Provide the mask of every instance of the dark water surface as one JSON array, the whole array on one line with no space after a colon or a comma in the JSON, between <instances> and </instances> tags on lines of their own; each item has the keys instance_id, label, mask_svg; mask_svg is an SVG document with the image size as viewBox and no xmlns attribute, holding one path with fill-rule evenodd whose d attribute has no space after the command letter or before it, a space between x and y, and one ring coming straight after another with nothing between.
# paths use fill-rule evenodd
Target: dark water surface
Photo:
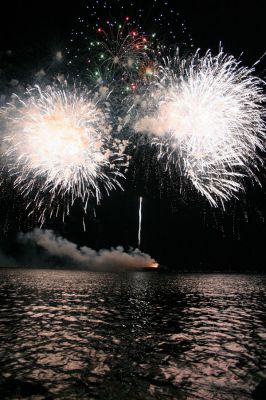
<instances>
[{"instance_id":1,"label":"dark water surface","mask_svg":"<svg viewBox=\"0 0 266 400\"><path fill-rule=\"evenodd\" d=\"M265 399L266 364L265 329L266 319L265 312L266 278L262 276L236 275L167 275L143 272L124 274L39 270L0 270L0 399L124 399L128 400L161 399L220 399L224 400L239 399Z\"/></svg>"}]
</instances>

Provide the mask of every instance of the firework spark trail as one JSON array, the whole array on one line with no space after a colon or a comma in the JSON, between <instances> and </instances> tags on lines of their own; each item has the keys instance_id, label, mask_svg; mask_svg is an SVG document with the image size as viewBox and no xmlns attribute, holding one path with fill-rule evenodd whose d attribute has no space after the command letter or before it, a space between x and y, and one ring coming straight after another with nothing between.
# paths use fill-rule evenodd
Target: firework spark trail
<instances>
[{"instance_id":1,"label":"firework spark trail","mask_svg":"<svg viewBox=\"0 0 266 400\"><path fill-rule=\"evenodd\" d=\"M147 37L143 34L138 32L138 29L133 29L126 26L126 22L122 25L120 25L116 33L111 29L109 34L103 28L98 28L98 32L104 34L104 40L100 44L106 52L106 59L104 56L102 59L102 63L107 65L108 68L113 69L117 65L124 69L128 69L132 68L137 65L142 63L143 59L147 58L146 50L148 41Z\"/></svg>"},{"instance_id":2,"label":"firework spark trail","mask_svg":"<svg viewBox=\"0 0 266 400\"><path fill-rule=\"evenodd\" d=\"M113 138L111 134L111 125L109 120L108 107L105 100L105 107L100 105L101 99L90 92L80 92L75 87L72 91L66 87L62 88L49 87L42 91L39 86L27 92L25 100L18 98L16 102L7 106L2 112L6 124L2 138L5 148L5 167L13 177L14 185L29 201L29 206L40 209L40 219L43 223L46 213L58 214L57 199L67 199L66 213L77 198L81 198L85 210L91 195L99 202L103 191L108 192L120 185L118 178L123 176L119 168L127 165L127 159L124 153L126 142ZM48 195L50 204L46 204ZM37 194L33 195L36 188Z\"/></svg>"},{"instance_id":3,"label":"firework spark trail","mask_svg":"<svg viewBox=\"0 0 266 400\"><path fill-rule=\"evenodd\" d=\"M259 154L265 150L265 112L263 106L265 99L263 88L264 82L253 75L253 68L245 68L233 57L220 52L217 56L212 56L209 51L201 58L198 51L191 60L180 60L178 55L173 62L169 61L160 69L160 73L157 77L157 81L144 97L134 128L136 132L145 132L152 135L152 143L158 147L160 160L165 163L167 170L181 168L199 192L206 197L212 206L217 206L219 201L223 203L232 197L236 197L237 192L244 189L243 178L247 176L256 179L256 173L263 160Z\"/></svg>"},{"instance_id":4,"label":"firework spark trail","mask_svg":"<svg viewBox=\"0 0 266 400\"><path fill-rule=\"evenodd\" d=\"M143 200L141 196L139 199L139 221L138 238L138 248L140 248L141 242L141 235L142 219L142 200Z\"/></svg>"}]
</instances>

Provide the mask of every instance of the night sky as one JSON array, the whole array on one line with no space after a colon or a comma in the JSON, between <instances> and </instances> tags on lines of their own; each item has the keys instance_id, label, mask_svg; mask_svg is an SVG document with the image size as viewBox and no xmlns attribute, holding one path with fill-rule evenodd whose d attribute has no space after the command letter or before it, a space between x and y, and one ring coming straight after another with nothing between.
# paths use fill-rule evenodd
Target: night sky
<instances>
[{"instance_id":1,"label":"night sky","mask_svg":"<svg viewBox=\"0 0 266 400\"><path fill-rule=\"evenodd\" d=\"M239 271L263 269L265 262L264 250L265 238L265 179L261 173L262 188L247 181L247 190L239 199L228 202L225 210L211 208L209 204L189 186L183 190L173 184L166 174L162 185L155 173L146 182L142 175L145 165L142 158L143 165L139 168L132 167L123 193L120 189L111 193L110 197L105 197L101 204L95 208L96 214L89 212L85 219L87 230L83 232L81 207L77 202L64 224L59 220L47 221L44 227L52 229L79 245L86 245L96 249L120 245L126 248L137 245L138 211L138 198L143 195L143 233L142 250L176 270L235 270ZM42 68L53 70L53 59L57 51L61 51L65 56L65 49L69 44L72 30L79 29L78 17L82 16L89 24L95 21L86 7L97 2L76 0L71 2L47 0L43 2L15 0L7 3L5 11L1 13L0 34L0 82L1 88L13 79L33 84L35 74ZM241 1L168 1L167 7L172 7L186 28L185 33L177 26L178 36L192 41L194 49L201 48L204 53L209 48L214 52L218 52L220 42L225 51L237 57L242 54L243 63L250 66L265 53L265 25L262 1L254 1L246 5ZM7 186L1 189L0 210L2 223L1 232L2 247L10 253L19 251L15 243L15 237L18 231L30 230L36 226L35 217L27 218L22 200ZM258 76L265 77L265 58L256 68ZM120 2L112 0L113 12L120 16L121 12ZM66 72L65 64L55 68L57 72ZM147 0L145 7L148 14L152 2ZM152 22L147 19L147 30ZM106 10L99 15L105 18ZM160 181L164 172L160 170ZM189 48L184 45L184 49L189 52Z\"/></svg>"}]
</instances>

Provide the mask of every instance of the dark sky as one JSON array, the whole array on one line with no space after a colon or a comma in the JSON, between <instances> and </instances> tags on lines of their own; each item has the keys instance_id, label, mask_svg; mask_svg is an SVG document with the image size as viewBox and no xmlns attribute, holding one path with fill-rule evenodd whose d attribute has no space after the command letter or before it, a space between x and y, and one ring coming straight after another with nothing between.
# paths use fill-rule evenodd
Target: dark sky
<instances>
[{"instance_id":1,"label":"dark sky","mask_svg":"<svg viewBox=\"0 0 266 400\"><path fill-rule=\"evenodd\" d=\"M244 2L239 0L195 1L191 0L183 1L168 0L170 5L180 13L192 35L195 45L204 49L210 48L215 49L221 41L226 51L236 55L243 51L247 60L255 60L264 53L265 26L263 1ZM1 49L16 48L38 46L53 49L68 41L70 30L74 27L78 17L86 15L86 4L90 5L94 4L95 0L56 1L48 0L40 3L33 0L15 0L5 3L5 9L1 13ZM112 2L114 9L117 2L113 0ZM151 2L146 1L147 10ZM139 2L142 6L144 2Z\"/></svg>"},{"instance_id":2,"label":"dark sky","mask_svg":"<svg viewBox=\"0 0 266 400\"><path fill-rule=\"evenodd\" d=\"M238 202L234 201L229 204L226 211L212 209L205 200L193 193L184 198L171 190L160 193L156 188L156 179L149 184L154 188L144 188L134 182L128 182L125 193L117 192L103 202L102 206L97 208L97 218L87 218L88 231L83 234L78 205L72 212L66 223L52 222L46 226L56 229L72 241L94 247L100 247L122 244L126 246L136 245L138 195L144 195L143 216L143 249L163 262L178 267L217 267L221 269L233 266L241 269L263 266L265 262L263 251L265 236L265 190L250 187ZM9 62L21 63L21 69L39 67L45 58L64 48L69 42L71 30L77 26L77 17L86 15L86 4L91 5L94 1L78 0L72 1L48 0L41 2L30 0L13 0L6 3L5 11L1 11L0 34L0 50L2 54L11 49L13 56ZM179 13L186 26L196 48L217 50L221 41L226 52L238 56L243 52L242 60L249 66L253 63L265 52L265 16L262 1L245 2L236 0L210 1L178 1L167 1ZM10 222L2 235L6 243L20 229L27 229L34 227L34 222L25 222L26 218L16 225L16 215L19 211L19 205L9 213ZM258 67L258 71L264 78L265 59ZM5 202L1 202L1 214L7 218ZM150 3L146 0L145 7L149 8ZM112 0L114 10L116 1ZM6 68L2 63L0 69Z\"/></svg>"}]
</instances>

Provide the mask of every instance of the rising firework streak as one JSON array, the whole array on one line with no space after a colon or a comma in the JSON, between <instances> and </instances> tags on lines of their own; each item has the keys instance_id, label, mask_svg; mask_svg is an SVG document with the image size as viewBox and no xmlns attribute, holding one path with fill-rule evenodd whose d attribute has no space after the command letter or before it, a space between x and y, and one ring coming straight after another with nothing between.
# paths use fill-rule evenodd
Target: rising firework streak
<instances>
[{"instance_id":1,"label":"rising firework streak","mask_svg":"<svg viewBox=\"0 0 266 400\"><path fill-rule=\"evenodd\" d=\"M140 248L141 242L141 236L142 220L142 197L140 197L139 200L139 221L138 238L138 248Z\"/></svg>"}]
</instances>

